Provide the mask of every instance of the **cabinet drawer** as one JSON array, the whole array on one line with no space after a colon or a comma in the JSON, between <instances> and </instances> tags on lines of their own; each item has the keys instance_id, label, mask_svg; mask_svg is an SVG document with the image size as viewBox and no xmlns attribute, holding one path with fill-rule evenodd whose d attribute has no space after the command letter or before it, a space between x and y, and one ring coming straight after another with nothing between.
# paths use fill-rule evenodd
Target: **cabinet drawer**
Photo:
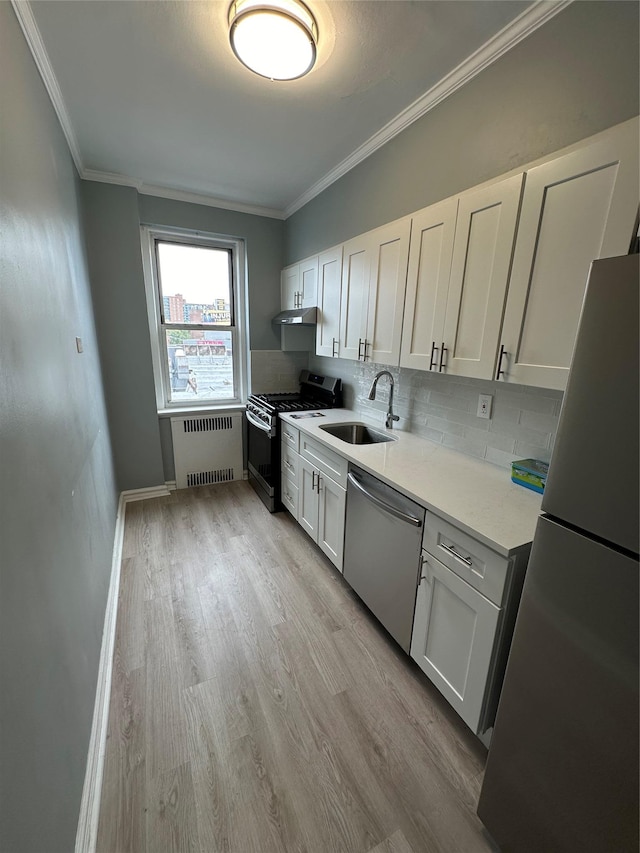
<instances>
[{"instance_id":1,"label":"cabinet drawer","mask_svg":"<svg viewBox=\"0 0 640 853\"><path fill-rule=\"evenodd\" d=\"M283 438L281 450L281 471L283 476L288 478L297 485L299 480L299 463L300 459L299 454L292 449Z\"/></svg>"},{"instance_id":2,"label":"cabinet drawer","mask_svg":"<svg viewBox=\"0 0 640 853\"><path fill-rule=\"evenodd\" d=\"M426 519L423 543L423 548L494 603L501 605L509 566L509 560L499 555L486 546L441 518L428 512Z\"/></svg>"},{"instance_id":3,"label":"cabinet drawer","mask_svg":"<svg viewBox=\"0 0 640 853\"><path fill-rule=\"evenodd\" d=\"M300 438L300 442L299 451L301 456L310 462L321 472L346 489L348 464L347 460L334 452L315 440L307 436L303 433Z\"/></svg>"},{"instance_id":4,"label":"cabinet drawer","mask_svg":"<svg viewBox=\"0 0 640 853\"><path fill-rule=\"evenodd\" d=\"M285 444L294 451L298 453L299 447L299 430L285 422L282 422L281 434L281 438L283 445Z\"/></svg>"},{"instance_id":5,"label":"cabinet drawer","mask_svg":"<svg viewBox=\"0 0 640 853\"><path fill-rule=\"evenodd\" d=\"M281 481L281 496L282 502L295 519L298 520L299 492L298 486L287 476L283 475Z\"/></svg>"}]
</instances>

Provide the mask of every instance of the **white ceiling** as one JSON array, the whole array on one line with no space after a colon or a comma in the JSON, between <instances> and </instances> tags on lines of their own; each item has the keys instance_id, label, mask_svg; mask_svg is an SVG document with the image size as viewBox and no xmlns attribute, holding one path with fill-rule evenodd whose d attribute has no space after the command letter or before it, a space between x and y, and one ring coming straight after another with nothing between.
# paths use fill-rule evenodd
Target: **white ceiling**
<instances>
[{"instance_id":1,"label":"white ceiling","mask_svg":"<svg viewBox=\"0 0 640 853\"><path fill-rule=\"evenodd\" d=\"M62 123L79 171L84 177L135 185L142 191L174 195L193 193L208 197L207 202L277 216L288 215L561 8L567 3L501 0L307 0L319 23L318 64L305 79L272 83L253 74L236 61L229 46L226 22L229 0L156 0L149 2L102 0L34 0L30 4L13 0L15 8Z\"/></svg>"}]
</instances>

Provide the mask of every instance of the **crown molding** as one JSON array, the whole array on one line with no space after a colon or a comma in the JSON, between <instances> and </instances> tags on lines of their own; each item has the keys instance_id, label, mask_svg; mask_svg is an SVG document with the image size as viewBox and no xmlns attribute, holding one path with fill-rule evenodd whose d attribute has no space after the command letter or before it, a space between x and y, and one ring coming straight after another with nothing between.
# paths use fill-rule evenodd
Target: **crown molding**
<instances>
[{"instance_id":1,"label":"crown molding","mask_svg":"<svg viewBox=\"0 0 640 853\"><path fill-rule=\"evenodd\" d=\"M98 170L85 169L80 176L86 180L125 186L134 188L141 194L178 201L214 207L242 213L267 217L281 220L285 218L282 210L241 203L232 202L225 199L170 187L147 184L138 179L118 173L105 172Z\"/></svg>"},{"instance_id":2,"label":"crown molding","mask_svg":"<svg viewBox=\"0 0 640 853\"><path fill-rule=\"evenodd\" d=\"M106 172L98 170L84 169L81 175L82 179L86 180L112 184L123 186L128 186L140 190L142 182L135 178L117 173Z\"/></svg>"},{"instance_id":3,"label":"crown molding","mask_svg":"<svg viewBox=\"0 0 640 853\"><path fill-rule=\"evenodd\" d=\"M235 202L212 196L175 188L146 184L140 179L124 175L85 168L65 103L28 0L10 0L57 116L79 175L82 179L133 187L142 194L283 220L289 217L340 178L468 82L479 73L573 2L573 0L538 0L419 98L415 101L283 210Z\"/></svg>"},{"instance_id":4,"label":"crown molding","mask_svg":"<svg viewBox=\"0 0 640 853\"><path fill-rule=\"evenodd\" d=\"M224 199L188 191L155 185L151 185L142 183L138 190L142 194L163 198L214 207L236 212L283 220L285 216L284 211L277 209L242 203L234 202Z\"/></svg>"},{"instance_id":5,"label":"crown molding","mask_svg":"<svg viewBox=\"0 0 640 853\"><path fill-rule=\"evenodd\" d=\"M289 217L340 178L464 85L520 42L573 2L573 0L539 0L522 13L443 78L371 137L285 209L285 218Z\"/></svg>"},{"instance_id":6,"label":"crown molding","mask_svg":"<svg viewBox=\"0 0 640 853\"><path fill-rule=\"evenodd\" d=\"M11 0L11 3L41 77L57 116L78 173L83 177L84 167L76 138L61 91L54 73L39 30L28 0Z\"/></svg>"}]
</instances>

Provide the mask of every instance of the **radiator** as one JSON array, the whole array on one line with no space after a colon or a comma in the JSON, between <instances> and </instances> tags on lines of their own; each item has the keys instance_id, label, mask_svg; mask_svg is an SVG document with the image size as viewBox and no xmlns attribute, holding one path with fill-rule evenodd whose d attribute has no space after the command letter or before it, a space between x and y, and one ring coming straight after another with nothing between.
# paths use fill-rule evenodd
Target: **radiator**
<instances>
[{"instance_id":1,"label":"radiator","mask_svg":"<svg viewBox=\"0 0 640 853\"><path fill-rule=\"evenodd\" d=\"M175 466L176 484L178 489L243 479L243 449L242 445L243 417L241 413L226 415L171 418L171 425Z\"/></svg>"}]
</instances>

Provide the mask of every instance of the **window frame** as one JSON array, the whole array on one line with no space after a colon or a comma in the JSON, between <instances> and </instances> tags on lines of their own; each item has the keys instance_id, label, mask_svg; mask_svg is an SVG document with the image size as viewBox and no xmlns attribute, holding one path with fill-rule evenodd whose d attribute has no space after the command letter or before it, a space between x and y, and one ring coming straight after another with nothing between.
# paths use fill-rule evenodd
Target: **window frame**
<instances>
[{"instance_id":1,"label":"window frame","mask_svg":"<svg viewBox=\"0 0 640 853\"><path fill-rule=\"evenodd\" d=\"M157 412L177 412L181 410L210 410L227 409L244 404L246 399L247 377L247 310L244 241L239 238L211 233L177 228L146 226L141 226L141 239L146 301L150 335ZM157 243L169 243L221 249L229 252L230 264L230 325L202 324L191 323L179 324L165 321L157 251ZM235 393L233 397L221 399L170 401L171 392L166 334L170 329L183 329L230 333L232 345L232 368Z\"/></svg>"}]
</instances>

